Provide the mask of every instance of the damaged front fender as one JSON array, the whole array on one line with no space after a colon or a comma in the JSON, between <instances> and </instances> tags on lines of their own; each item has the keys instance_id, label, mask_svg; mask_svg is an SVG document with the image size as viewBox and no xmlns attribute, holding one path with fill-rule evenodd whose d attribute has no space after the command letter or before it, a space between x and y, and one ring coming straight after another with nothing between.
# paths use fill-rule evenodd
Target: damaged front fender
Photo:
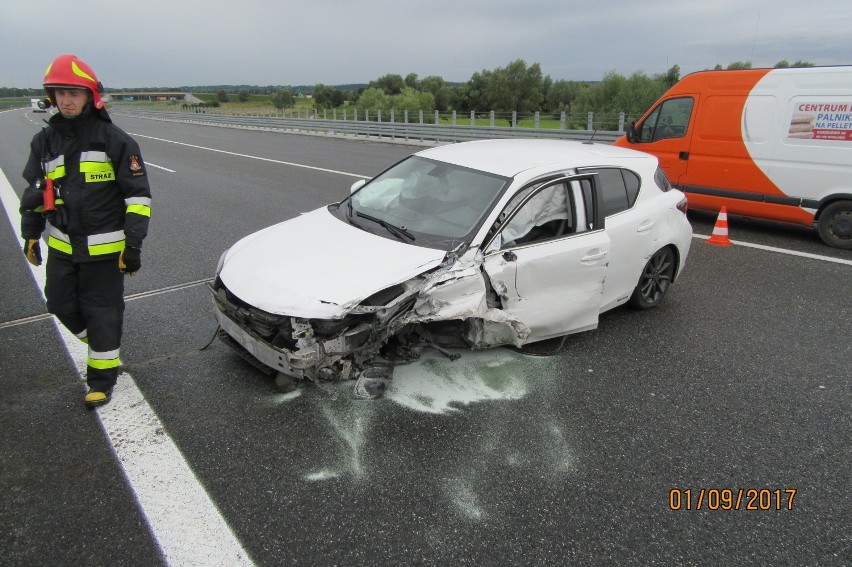
<instances>
[{"instance_id":1,"label":"damaged front fender","mask_svg":"<svg viewBox=\"0 0 852 567\"><path fill-rule=\"evenodd\" d=\"M530 335L530 329L522 322L511 317L504 311L497 307L498 303L494 300L488 301L491 290L491 282L482 268L482 254L477 250L471 250L451 268L434 274L424 286L418 297L413 310L406 317L407 322L425 324L436 321L460 320L466 322L466 330L463 339L471 348L485 348L507 344L522 346Z\"/></svg>"}]
</instances>

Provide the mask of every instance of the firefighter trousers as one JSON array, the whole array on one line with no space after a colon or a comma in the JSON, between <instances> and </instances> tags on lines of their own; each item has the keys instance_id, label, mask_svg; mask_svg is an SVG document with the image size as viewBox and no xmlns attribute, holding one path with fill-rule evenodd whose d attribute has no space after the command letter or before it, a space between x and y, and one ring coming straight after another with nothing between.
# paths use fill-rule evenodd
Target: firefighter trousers
<instances>
[{"instance_id":1,"label":"firefighter trousers","mask_svg":"<svg viewBox=\"0 0 852 567\"><path fill-rule=\"evenodd\" d=\"M66 328L88 345L87 374L87 383L90 389L96 391L108 391L116 385L120 363L119 354L123 324L124 302L124 275L119 269L116 257L100 261L75 263L69 257L56 253L50 253L47 260L45 293L48 311L57 317Z\"/></svg>"}]
</instances>

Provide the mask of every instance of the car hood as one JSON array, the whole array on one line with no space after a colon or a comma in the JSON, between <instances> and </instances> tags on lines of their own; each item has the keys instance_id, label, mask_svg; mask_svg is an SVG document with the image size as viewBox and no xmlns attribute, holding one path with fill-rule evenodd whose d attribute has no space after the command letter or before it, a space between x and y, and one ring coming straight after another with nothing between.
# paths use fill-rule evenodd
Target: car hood
<instances>
[{"instance_id":1,"label":"car hood","mask_svg":"<svg viewBox=\"0 0 852 567\"><path fill-rule=\"evenodd\" d=\"M245 302L266 312L305 318L338 318L367 297L390 286L403 282L440 264L447 253L443 250L420 247L372 234L340 220L324 207L252 234L239 241L227 252L219 276L229 291Z\"/></svg>"}]
</instances>

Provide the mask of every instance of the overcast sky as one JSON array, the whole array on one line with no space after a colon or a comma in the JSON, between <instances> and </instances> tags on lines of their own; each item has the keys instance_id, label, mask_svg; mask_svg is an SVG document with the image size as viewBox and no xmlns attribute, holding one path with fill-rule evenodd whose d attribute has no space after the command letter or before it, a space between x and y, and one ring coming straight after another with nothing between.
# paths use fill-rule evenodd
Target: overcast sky
<instances>
[{"instance_id":1,"label":"overcast sky","mask_svg":"<svg viewBox=\"0 0 852 567\"><path fill-rule=\"evenodd\" d=\"M261 85L296 85L366 83L389 73L440 76L450 82L466 82L474 72L502 67L517 59L540 64L543 73L555 79L599 80L610 71L628 75L640 70L652 76L678 64L683 74L735 61L751 61L755 67L772 66L780 60L806 60L821 65L852 64L852 3L848 0L815 0L792 2L773 0L523 0L365 0L352 2L340 0L200 0L0 0L0 87L40 87L45 67L57 55L72 52L90 65L107 88L234 84Z\"/></svg>"}]
</instances>

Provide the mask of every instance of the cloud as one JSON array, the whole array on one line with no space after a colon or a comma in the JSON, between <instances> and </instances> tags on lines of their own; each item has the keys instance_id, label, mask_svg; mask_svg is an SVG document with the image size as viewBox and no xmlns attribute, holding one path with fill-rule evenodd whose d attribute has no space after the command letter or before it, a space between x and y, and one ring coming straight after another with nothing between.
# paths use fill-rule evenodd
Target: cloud
<instances>
[{"instance_id":1,"label":"cloud","mask_svg":"<svg viewBox=\"0 0 852 567\"><path fill-rule=\"evenodd\" d=\"M211 84L327 84L364 83L388 73L438 75L449 81L467 81L474 72L504 66L516 59L541 65L543 73L555 79L598 80L608 71L659 73L678 63L683 73L750 59L755 66L771 66L780 60L811 60L818 64L852 64L852 45L844 34L852 25L852 8L832 0L813 0L806 5L777 3L769 0L684 0L676 3L660 0L636 1L566 2L562 0L530 0L524 3L502 0L442 0L413 4L389 0L367 0L355 4L338 0L317 0L311 3L285 4L272 0L211 1L196 3L155 0L136 5L98 0L77 0L71 12L61 0L41 0L38 10L14 0L0 0L0 86L38 87L46 65L59 53L75 53L90 64L107 87L177 86Z\"/></svg>"}]
</instances>

